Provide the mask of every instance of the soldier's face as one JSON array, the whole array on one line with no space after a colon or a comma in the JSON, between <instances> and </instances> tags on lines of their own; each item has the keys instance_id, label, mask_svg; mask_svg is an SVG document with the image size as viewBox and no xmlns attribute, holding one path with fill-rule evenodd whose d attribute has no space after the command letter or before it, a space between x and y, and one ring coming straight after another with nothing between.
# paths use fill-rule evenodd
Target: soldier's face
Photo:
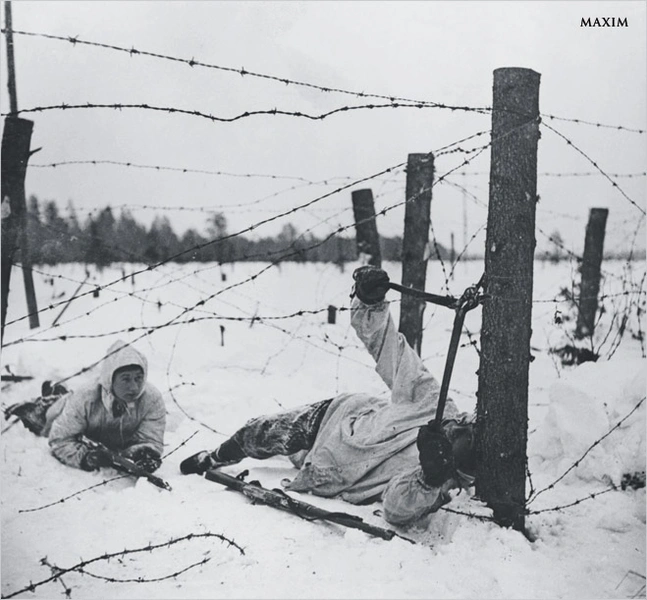
<instances>
[{"instance_id":1,"label":"soldier's face","mask_svg":"<svg viewBox=\"0 0 647 600\"><path fill-rule=\"evenodd\" d=\"M113 378L112 390L114 395L122 401L131 402L137 398L143 389L144 381L144 375L141 368L135 367L132 369L126 369L118 372Z\"/></svg>"}]
</instances>

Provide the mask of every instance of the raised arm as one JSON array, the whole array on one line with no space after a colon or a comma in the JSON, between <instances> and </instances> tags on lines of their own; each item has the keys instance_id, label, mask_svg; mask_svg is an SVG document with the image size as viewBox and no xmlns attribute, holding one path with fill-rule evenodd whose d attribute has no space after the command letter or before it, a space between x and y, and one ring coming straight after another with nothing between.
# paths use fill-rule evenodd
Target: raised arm
<instances>
[{"instance_id":1,"label":"raised arm","mask_svg":"<svg viewBox=\"0 0 647 600\"><path fill-rule=\"evenodd\" d=\"M439 384L426 368L420 358L407 342L403 334L398 332L389 311L388 303L383 299L388 288L383 283L379 293L368 294L360 287L362 276L356 278L355 296L351 305L351 323L358 336L376 362L376 371L392 392L393 403L404 402L416 402L423 399L432 400L438 395ZM370 304L365 301L378 298L376 302Z\"/></svg>"}]
</instances>

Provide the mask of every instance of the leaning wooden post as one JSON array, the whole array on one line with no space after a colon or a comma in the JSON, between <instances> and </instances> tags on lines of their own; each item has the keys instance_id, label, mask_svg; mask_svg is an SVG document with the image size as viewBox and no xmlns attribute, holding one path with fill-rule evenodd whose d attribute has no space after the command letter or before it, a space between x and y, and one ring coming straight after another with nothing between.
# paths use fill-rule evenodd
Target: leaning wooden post
<instances>
[{"instance_id":1,"label":"leaning wooden post","mask_svg":"<svg viewBox=\"0 0 647 600\"><path fill-rule=\"evenodd\" d=\"M600 285L600 278L606 223L609 209L593 208L590 212L589 219L586 229L584 250L582 263L578 319L576 327L576 337L580 339L592 335L595 327L595 319L598 308L598 297Z\"/></svg>"},{"instance_id":2,"label":"leaning wooden post","mask_svg":"<svg viewBox=\"0 0 647 600\"><path fill-rule=\"evenodd\" d=\"M430 218L434 165L434 157L432 153L426 154L412 154L408 156L406 186L406 199L402 248L402 286L425 290L428 253ZM403 334L412 348L420 355L422 342L422 326L425 301L409 295L401 295L399 331Z\"/></svg>"},{"instance_id":3,"label":"leaning wooden post","mask_svg":"<svg viewBox=\"0 0 647 600\"><path fill-rule=\"evenodd\" d=\"M11 274L15 254L18 249L21 238L21 227L24 223L25 213L25 188L24 184L27 164L30 153L30 145L33 126L32 121L9 116L5 120L1 147L0 182L3 211L2 217L1 266L1 339L3 339L7 308Z\"/></svg>"},{"instance_id":4,"label":"leaning wooden post","mask_svg":"<svg viewBox=\"0 0 647 600\"><path fill-rule=\"evenodd\" d=\"M356 234L356 241L359 258L361 263L379 267L381 267L381 254L379 237L376 222L373 195L371 189L362 189L351 192Z\"/></svg>"},{"instance_id":5,"label":"leaning wooden post","mask_svg":"<svg viewBox=\"0 0 647 600\"><path fill-rule=\"evenodd\" d=\"M480 367L478 373L476 445L479 457L476 476L476 493L493 511L495 522L524 532L525 493L527 461L528 379L530 352L537 173L537 150L539 135L539 90L540 74L524 68L503 68L494 70L492 121L492 137L489 202L485 256L486 291L490 296L483 306Z\"/></svg>"}]
</instances>

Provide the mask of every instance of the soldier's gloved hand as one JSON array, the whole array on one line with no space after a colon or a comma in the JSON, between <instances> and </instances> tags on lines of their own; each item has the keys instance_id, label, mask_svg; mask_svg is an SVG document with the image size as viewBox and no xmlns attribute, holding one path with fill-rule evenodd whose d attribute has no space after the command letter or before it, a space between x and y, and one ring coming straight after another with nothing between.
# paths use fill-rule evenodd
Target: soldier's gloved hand
<instances>
[{"instance_id":1,"label":"soldier's gloved hand","mask_svg":"<svg viewBox=\"0 0 647 600\"><path fill-rule=\"evenodd\" d=\"M455 475L455 466L452 445L440 426L433 421L428 424L420 427L417 438L417 445L420 463L423 471L425 483L434 487L439 487L449 479Z\"/></svg>"},{"instance_id":2,"label":"soldier's gloved hand","mask_svg":"<svg viewBox=\"0 0 647 600\"><path fill-rule=\"evenodd\" d=\"M354 292L361 301L366 304L375 304L384 300L386 294L389 289L390 280L388 274L382 269L372 266L366 265L356 269L353 274L353 278L355 281Z\"/></svg>"},{"instance_id":3,"label":"soldier's gloved hand","mask_svg":"<svg viewBox=\"0 0 647 600\"><path fill-rule=\"evenodd\" d=\"M161 466L162 460L158 452L149 447L142 447L134 452L129 458L140 467L150 473L154 472L156 470Z\"/></svg>"},{"instance_id":4,"label":"soldier's gloved hand","mask_svg":"<svg viewBox=\"0 0 647 600\"><path fill-rule=\"evenodd\" d=\"M102 467L110 466L111 462L108 456L104 452L95 449L91 449L82 458L80 465L83 470L90 471L94 471Z\"/></svg>"}]
</instances>

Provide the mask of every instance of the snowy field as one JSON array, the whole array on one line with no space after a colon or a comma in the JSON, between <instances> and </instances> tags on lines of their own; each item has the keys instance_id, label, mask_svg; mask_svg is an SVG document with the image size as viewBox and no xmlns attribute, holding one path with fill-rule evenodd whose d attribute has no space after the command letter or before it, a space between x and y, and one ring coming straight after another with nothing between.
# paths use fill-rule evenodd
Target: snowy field
<instances>
[{"instance_id":1,"label":"snowy field","mask_svg":"<svg viewBox=\"0 0 647 600\"><path fill-rule=\"evenodd\" d=\"M537 263L535 271L528 449L532 486L537 495L526 521L537 541L473 516L489 516L489 510L463 492L443 510L401 533L416 543L397 538L387 541L325 522L309 522L269 507L251 504L243 496L204 479L179 474L179 461L196 451L215 447L249 418L333 396L341 391L387 392L349 324L349 312L340 310L335 324L327 323L328 305L347 309L353 269L359 265L287 264L267 269L267 263L165 265L73 301L53 328L49 328L86 275L84 265L41 267L35 281L41 313L41 329L30 331L25 315L22 276L14 271L2 355L2 374L34 375L34 380L2 384L2 406L38 395L42 379L63 380L98 361L116 338L131 341L149 358L149 379L163 392L168 412L165 461L157 474L173 486L170 492L107 469L92 474L61 465L49 454L46 440L33 436L19 423L2 433L2 596L26 598L333 598L645 598L645 488L607 491L626 474L645 471L645 362L636 307L645 297L635 293L644 277L644 263L633 263L633 273L621 262L604 262L605 311L595 337L601 360L567 368L548 350L568 343L568 304L553 302L560 290L580 281L572 263L557 264ZM422 358L440 379L454 314L446 308L426 307ZM479 356L464 334L449 392L462 410L474 410ZM458 295L481 276L481 262L459 264L447 290L442 267L434 261L429 268L427 291ZM270 489L296 473L285 457L263 461L248 460L224 470L234 476L244 469ZM357 507L338 500L295 494L297 498L333 511L343 511L385 528L379 504ZM93 267L82 293L131 273L136 267L115 265L98 273ZM468 313L466 327L478 343L481 309ZM400 281L400 265L389 263L384 266L394 281ZM82 564L81 568L41 585L57 571ZM618 317L629 317L622 339L617 338ZM399 295L389 292L394 318L398 317ZM66 382L73 389L93 373L85 373Z\"/></svg>"}]
</instances>

